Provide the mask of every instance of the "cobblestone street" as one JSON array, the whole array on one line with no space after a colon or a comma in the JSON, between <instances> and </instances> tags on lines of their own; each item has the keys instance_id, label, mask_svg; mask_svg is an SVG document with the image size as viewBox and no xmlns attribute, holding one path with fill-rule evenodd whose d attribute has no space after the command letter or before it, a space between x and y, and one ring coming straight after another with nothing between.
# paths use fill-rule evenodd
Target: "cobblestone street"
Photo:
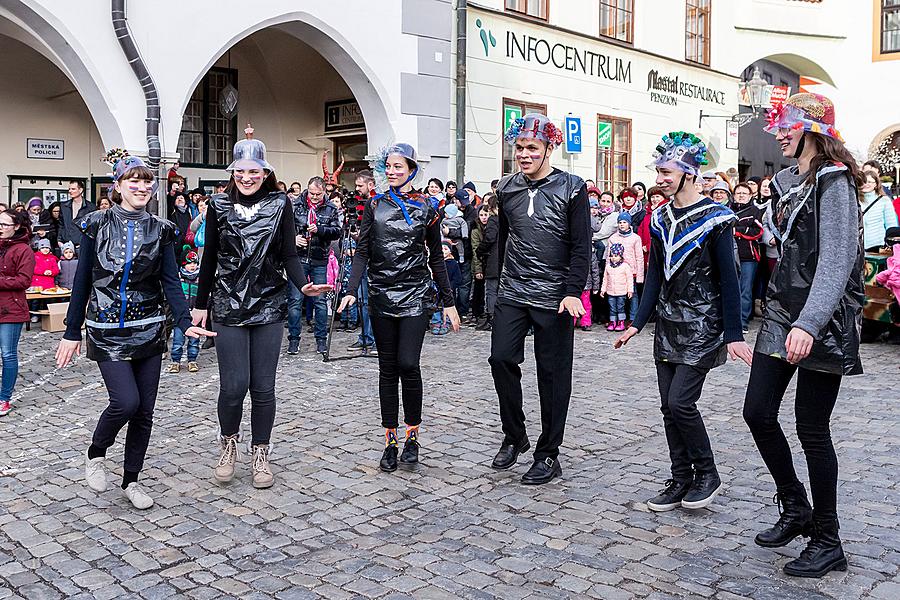
<instances>
[{"instance_id":1,"label":"cobblestone street","mask_svg":"<svg viewBox=\"0 0 900 600\"><path fill-rule=\"evenodd\" d=\"M0 598L380 598L779 598L900 598L900 420L897 401L900 347L872 344L862 348L866 376L845 379L832 424L840 463L841 533L851 568L815 581L783 576L781 566L803 548L800 540L775 551L754 546L753 534L777 520L773 486L740 414L749 369L733 362L710 373L701 405L726 488L709 510L653 514L644 505L669 474L651 354L651 328L621 351L612 351L613 334L603 330L576 334L574 390L562 455L563 477L546 486L524 487L518 481L531 462L526 457L510 472L494 472L488 465L502 438L487 358L490 334L468 330L441 338L427 335L423 358L426 397L420 470L387 475L377 469L384 439L378 415L376 360L364 358L325 364L312 351L312 335L304 333L300 356L281 356L272 461L277 484L269 490L253 490L245 456L231 485L216 485L211 474L218 457L215 403L218 381L214 350L201 352L199 373L163 374L153 436L142 481L157 503L145 513L134 510L116 487L98 496L84 484L84 452L106 397L97 366L82 357L75 366L58 372L51 365L59 333L23 332L20 375L13 411L0 421ZM530 438L536 440L540 431L530 342L524 372ZM120 478L124 431L107 456L113 480ZM782 416L793 446L800 452L793 430L792 404L786 403ZM354 337L342 333L334 338L337 356ZM249 411L242 427L249 434Z\"/></svg>"}]
</instances>

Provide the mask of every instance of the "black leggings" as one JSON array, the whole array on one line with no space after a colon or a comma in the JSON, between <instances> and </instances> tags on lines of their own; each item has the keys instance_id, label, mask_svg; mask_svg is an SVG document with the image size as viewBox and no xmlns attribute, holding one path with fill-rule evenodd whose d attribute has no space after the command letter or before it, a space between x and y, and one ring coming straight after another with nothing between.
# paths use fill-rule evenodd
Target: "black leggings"
<instances>
[{"instance_id":1,"label":"black leggings","mask_svg":"<svg viewBox=\"0 0 900 600\"><path fill-rule=\"evenodd\" d=\"M815 516L824 520L836 518L838 464L830 433L830 420L843 376L799 368L783 360L755 352L744 407L743 416L750 429L760 453L774 480L779 491L790 490L800 484L794 468L791 451L778 419L779 409L787 387L795 372L799 370L796 387L795 410L797 434L806 457Z\"/></svg>"},{"instance_id":2,"label":"black leggings","mask_svg":"<svg viewBox=\"0 0 900 600\"><path fill-rule=\"evenodd\" d=\"M407 425L418 426L421 422L423 398L423 386L420 367L420 359L426 328L430 318L428 314L411 317L385 317L370 311L371 323L378 351L379 371L379 394L383 427L390 429L398 427L399 421L399 393L398 384L402 382L404 421Z\"/></svg>"},{"instance_id":3,"label":"black leggings","mask_svg":"<svg viewBox=\"0 0 900 600\"><path fill-rule=\"evenodd\" d=\"M162 355L158 354L147 358L124 361L106 361L97 363L109 394L109 404L100 416L93 435L92 445L103 452L113 444L119 431L128 423L124 449L124 470L134 473L141 472L152 429L153 415L158 389Z\"/></svg>"},{"instance_id":4,"label":"black leggings","mask_svg":"<svg viewBox=\"0 0 900 600\"><path fill-rule=\"evenodd\" d=\"M221 434L225 436L237 434L240 428L244 400L249 389L251 400L251 428L253 445L269 444L274 421L276 404L275 391L275 378L284 330L284 322L277 322L263 325L237 326L215 325L217 334L216 349L220 379L220 391L218 399L218 415Z\"/></svg>"}]
</instances>

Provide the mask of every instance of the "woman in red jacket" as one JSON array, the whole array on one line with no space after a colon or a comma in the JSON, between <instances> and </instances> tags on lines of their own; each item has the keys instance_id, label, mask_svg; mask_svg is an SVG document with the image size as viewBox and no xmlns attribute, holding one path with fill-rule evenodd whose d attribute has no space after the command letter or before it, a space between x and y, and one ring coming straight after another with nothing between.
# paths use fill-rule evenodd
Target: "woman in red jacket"
<instances>
[{"instance_id":1,"label":"woman in red jacket","mask_svg":"<svg viewBox=\"0 0 900 600\"><path fill-rule=\"evenodd\" d=\"M29 287L34 270L35 258L30 246L30 220L27 213L8 210L0 213L0 355L2 355L2 385L0 385L0 416L6 415L11 409L10 401L18 374L18 362L17 347L23 323L29 321L29 313L25 291Z\"/></svg>"}]
</instances>

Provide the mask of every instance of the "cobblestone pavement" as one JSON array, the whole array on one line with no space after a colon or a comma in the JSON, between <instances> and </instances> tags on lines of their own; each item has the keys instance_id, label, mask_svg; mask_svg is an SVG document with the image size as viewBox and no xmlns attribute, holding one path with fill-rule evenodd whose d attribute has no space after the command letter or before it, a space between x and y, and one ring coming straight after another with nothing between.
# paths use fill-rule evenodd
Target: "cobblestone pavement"
<instances>
[{"instance_id":1,"label":"cobblestone pavement","mask_svg":"<svg viewBox=\"0 0 900 600\"><path fill-rule=\"evenodd\" d=\"M468 331L426 340L423 371L427 388L419 472L387 475L376 470L384 438L378 419L376 361L367 358L323 364L312 352L311 334L304 337L301 356L282 356L278 381L279 400L272 460L278 483L270 490L253 490L245 457L235 481L224 487L213 482L212 467L217 459L215 400L218 379L213 351L203 351L198 374L163 375L154 431L143 480L157 504L145 513L133 510L116 488L97 495L83 484L83 453L106 396L96 366L85 359L60 372L50 366L58 334L26 332L20 347L22 366L14 411L0 421L0 597L163 598L630 598L900 598L900 504L897 388L900 347L864 346L866 376L846 379L835 413L834 434L840 459L841 532L851 565L848 572L810 581L785 577L779 568L803 547L799 540L776 552L753 545L754 532L777 519L771 483L740 414L748 369L735 363L713 371L707 382L702 407L727 489L707 511L652 514L642 505L666 477L668 464L651 360L649 331L632 342L625 352L611 350L612 333L577 331L574 391L562 459L564 478L543 487L523 487L518 481L528 461L505 473L488 467L500 439L495 397L486 360L490 334ZM533 360L524 365L531 440L539 434ZM121 441L110 449L108 465L121 476ZM783 410L786 430L792 431L792 410ZM342 349L352 338L341 333L334 346Z\"/></svg>"}]
</instances>

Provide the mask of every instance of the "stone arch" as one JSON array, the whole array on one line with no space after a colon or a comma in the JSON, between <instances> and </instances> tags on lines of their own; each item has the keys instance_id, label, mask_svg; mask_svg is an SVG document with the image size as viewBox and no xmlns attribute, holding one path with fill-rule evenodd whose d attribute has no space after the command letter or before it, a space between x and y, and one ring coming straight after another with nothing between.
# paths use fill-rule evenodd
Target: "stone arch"
<instances>
[{"instance_id":1,"label":"stone arch","mask_svg":"<svg viewBox=\"0 0 900 600\"><path fill-rule=\"evenodd\" d=\"M107 100L109 94L104 93L96 78L78 50L77 40L57 18L35 3L17 0L0 0L0 33L24 43L48 59L68 78L83 100L94 121L105 148L124 146L124 135Z\"/></svg>"},{"instance_id":2,"label":"stone arch","mask_svg":"<svg viewBox=\"0 0 900 600\"><path fill-rule=\"evenodd\" d=\"M813 60L807 57L792 53L777 53L764 56L760 56L754 60L748 62L747 64L752 64L759 60L768 60L785 67L804 77L810 77L837 88L837 85L831 76L823 67Z\"/></svg>"},{"instance_id":3,"label":"stone arch","mask_svg":"<svg viewBox=\"0 0 900 600\"><path fill-rule=\"evenodd\" d=\"M394 139L394 130L389 115L394 113L394 107L386 105L389 95L364 59L356 50L353 43L326 22L314 15L303 11L297 11L274 16L253 25L234 35L211 55L203 68L199 70L184 91L177 116L178 124L176 131L180 130L180 120L192 93L205 74L228 50L247 37L266 28L273 27L297 38L315 50L324 57L347 84L359 105L363 114L370 150L377 144Z\"/></svg>"}]
</instances>

